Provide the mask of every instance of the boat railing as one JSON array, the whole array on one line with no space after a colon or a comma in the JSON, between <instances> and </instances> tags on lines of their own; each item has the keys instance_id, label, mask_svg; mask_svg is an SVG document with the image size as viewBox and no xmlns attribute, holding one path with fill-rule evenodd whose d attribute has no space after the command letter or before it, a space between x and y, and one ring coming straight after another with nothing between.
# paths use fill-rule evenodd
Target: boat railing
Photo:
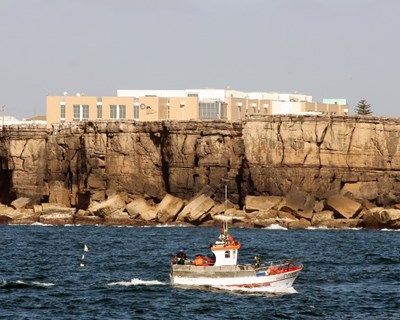
<instances>
[{"instance_id":1,"label":"boat railing","mask_svg":"<svg viewBox=\"0 0 400 320\"><path fill-rule=\"evenodd\" d=\"M297 258L285 259L285 258L283 259L267 261L264 262L263 265L271 266L274 265L278 266L281 265L293 264L300 263L300 261L304 258L302 257L295 257Z\"/></svg>"},{"instance_id":2,"label":"boat railing","mask_svg":"<svg viewBox=\"0 0 400 320\"><path fill-rule=\"evenodd\" d=\"M256 269L261 270L267 269L272 266L278 267L280 268L287 267L291 265L293 266L300 265L301 263L302 257L298 257L294 258L288 259L283 259L275 260L265 261L256 267Z\"/></svg>"}]
</instances>

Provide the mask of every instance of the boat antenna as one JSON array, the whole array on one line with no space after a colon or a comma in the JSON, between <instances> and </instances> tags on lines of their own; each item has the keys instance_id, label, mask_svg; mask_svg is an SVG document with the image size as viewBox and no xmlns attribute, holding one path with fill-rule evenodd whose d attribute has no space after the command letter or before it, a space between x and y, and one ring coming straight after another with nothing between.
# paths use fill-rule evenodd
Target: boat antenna
<instances>
[{"instance_id":1,"label":"boat antenna","mask_svg":"<svg viewBox=\"0 0 400 320\"><path fill-rule=\"evenodd\" d=\"M227 209L227 183L225 186L225 213Z\"/></svg>"},{"instance_id":2,"label":"boat antenna","mask_svg":"<svg viewBox=\"0 0 400 320\"><path fill-rule=\"evenodd\" d=\"M225 208L224 215L226 215L227 207L227 184L225 184ZM224 228L226 233L228 233L228 226L227 219L225 219L225 228Z\"/></svg>"}]
</instances>

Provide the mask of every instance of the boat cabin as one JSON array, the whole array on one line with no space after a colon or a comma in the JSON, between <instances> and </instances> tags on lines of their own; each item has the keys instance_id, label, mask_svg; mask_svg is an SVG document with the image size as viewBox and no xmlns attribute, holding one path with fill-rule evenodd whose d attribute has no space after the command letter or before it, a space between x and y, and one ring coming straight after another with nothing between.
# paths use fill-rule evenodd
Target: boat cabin
<instances>
[{"instance_id":1,"label":"boat cabin","mask_svg":"<svg viewBox=\"0 0 400 320\"><path fill-rule=\"evenodd\" d=\"M222 228L221 233L217 241L211 246L211 250L215 257L215 261L214 266L237 265L238 251L240 248L240 243L234 240L234 238L229 234L225 228Z\"/></svg>"}]
</instances>

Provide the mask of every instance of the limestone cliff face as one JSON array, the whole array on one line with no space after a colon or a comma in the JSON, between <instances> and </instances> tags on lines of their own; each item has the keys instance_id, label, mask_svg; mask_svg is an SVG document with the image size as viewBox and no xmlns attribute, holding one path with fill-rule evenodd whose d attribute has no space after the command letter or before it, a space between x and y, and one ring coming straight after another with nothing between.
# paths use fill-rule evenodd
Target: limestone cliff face
<instances>
[{"instance_id":1,"label":"limestone cliff face","mask_svg":"<svg viewBox=\"0 0 400 320\"><path fill-rule=\"evenodd\" d=\"M5 204L18 197L27 196L38 202L50 202L86 208L91 200L104 200L110 191L132 195L146 195L159 202L166 193L187 199L207 187L217 200L224 198L224 185L228 185L229 198L232 202L241 204L246 195L284 195L294 190L310 193L318 200L336 193L345 193L356 199L368 200L379 205L388 205L399 202L400 186L398 175L400 168L400 120L383 118L292 116L276 116L233 123L220 121L158 122L93 122L59 125L50 130L40 126L19 126L5 127L0 134L0 200Z\"/></svg>"},{"instance_id":2,"label":"limestone cliff face","mask_svg":"<svg viewBox=\"0 0 400 320\"><path fill-rule=\"evenodd\" d=\"M243 139L246 151L245 155L248 166L244 179L249 184L253 185L252 193L263 193L267 192L274 195L285 195L293 188L315 194L318 198L324 198L333 193L350 193L354 198L370 200L382 205L386 202L397 201L397 196L400 190L398 175L400 167L400 124L399 119L347 117L336 118L287 116L270 118L266 121L249 121L244 125L243 134Z\"/></svg>"}]
</instances>

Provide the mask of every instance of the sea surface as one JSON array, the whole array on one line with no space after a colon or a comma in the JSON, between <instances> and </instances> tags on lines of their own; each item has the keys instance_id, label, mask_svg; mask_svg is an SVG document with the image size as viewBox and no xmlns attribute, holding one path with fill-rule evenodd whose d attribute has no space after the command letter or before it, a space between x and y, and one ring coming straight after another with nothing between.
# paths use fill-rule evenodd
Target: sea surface
<instances>
[{"instance_id":1,"label":"sea surface","mask_svg":"<svg viewBox=\"0 0 400 320\"><path fill-rule=\"evenodd\" d=\"M209 254L208 245L219 236L219 228L194 227L125 227L69 226L59 227L38 225L24 226L0 225L0 319L247 319L400 319L400 232L393 231L339 230L320 230L245 229L231 228L230 233L243 244L238 258L240 263L253 263L254 254L260 254L264 260L302 256L305 268L294 284L294 289L284 292L232 291L214 288L178 288L169 286L169 264L174 254L182 248L192 260L197 253ZM89 248L88 253L83 250L85 243ZM83 256L84 267L80 266Z\"/></svg>"}]
</instances>

